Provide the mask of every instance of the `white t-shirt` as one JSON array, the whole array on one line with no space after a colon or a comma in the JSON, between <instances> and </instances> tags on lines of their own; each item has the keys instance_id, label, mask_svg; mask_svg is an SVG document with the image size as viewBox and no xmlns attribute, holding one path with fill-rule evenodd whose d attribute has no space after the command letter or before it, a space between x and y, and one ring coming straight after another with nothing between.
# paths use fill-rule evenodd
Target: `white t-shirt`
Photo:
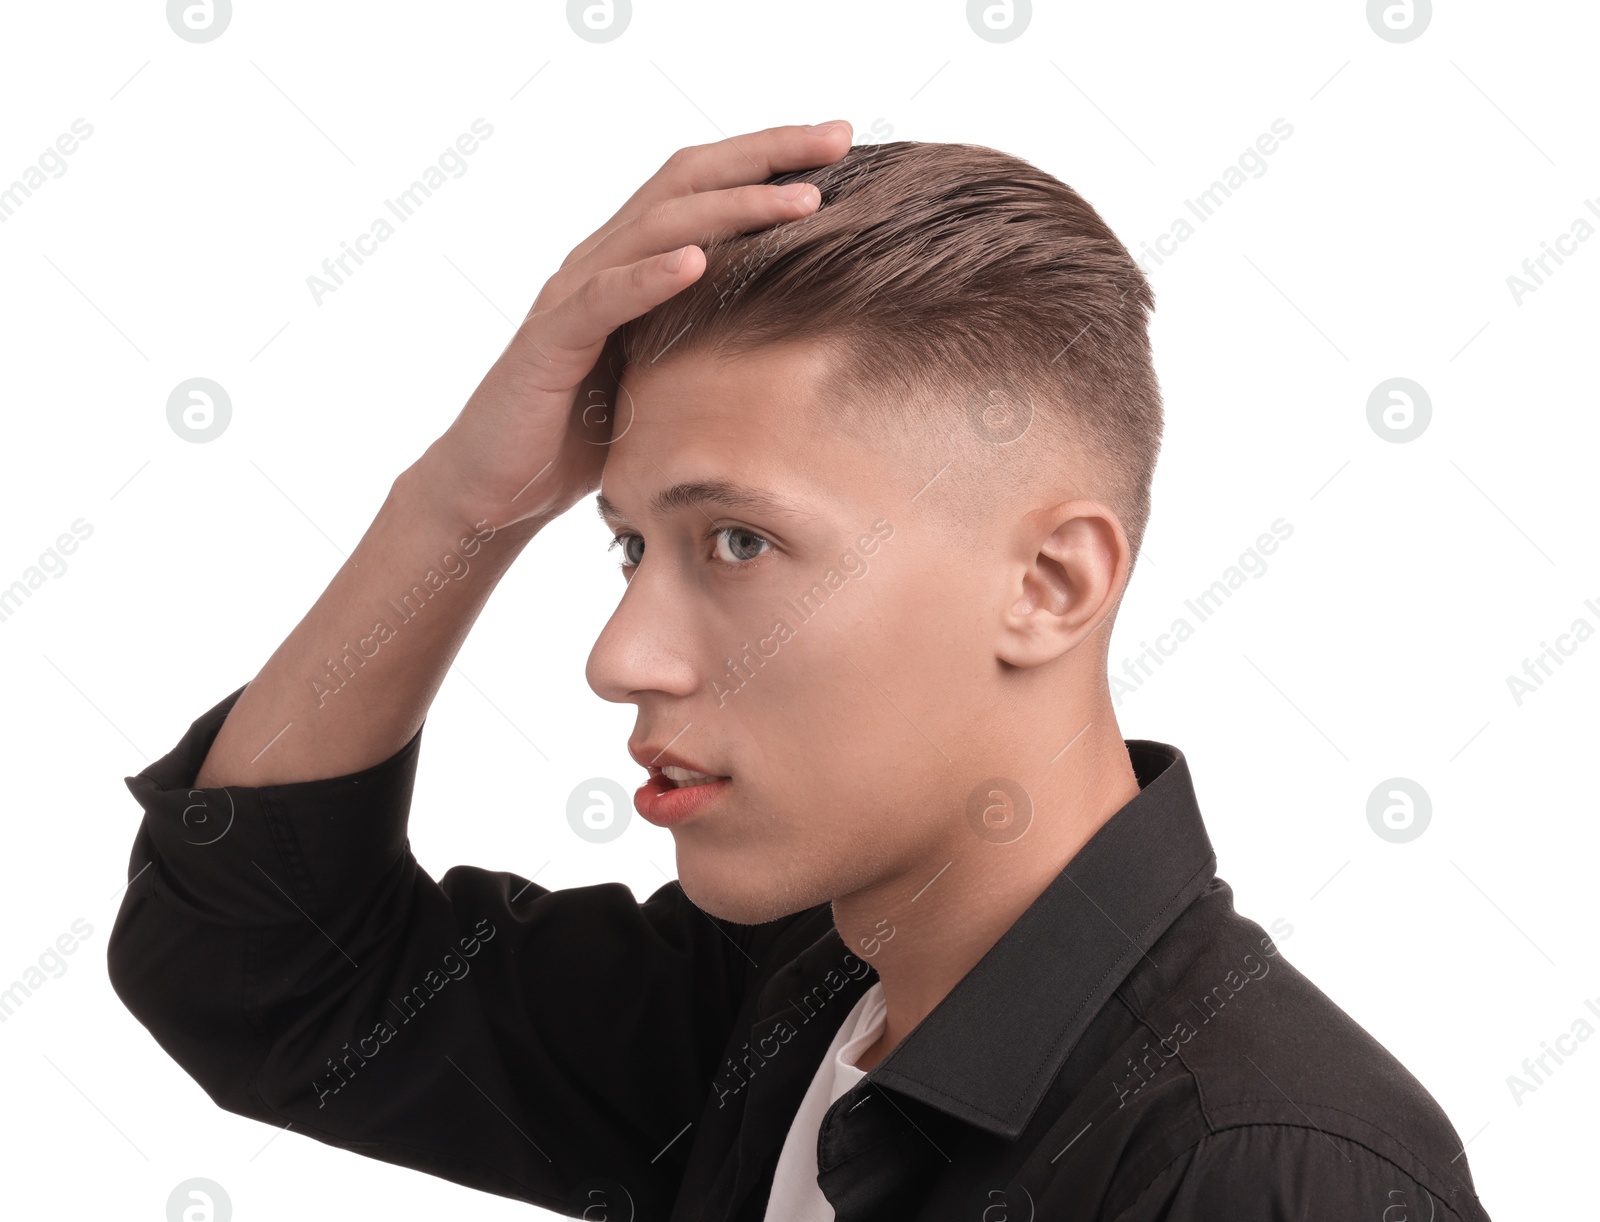
<instances>
[{"instance_id":1,"label":"white t-shirt","mask_svg":"<svg viewBox=\"0 0 1600 1222\"><path fill-rule=\"evenodd\" d=\"M763 1222L833 1222L835 1211L816 1183L818 1171L816 1157L821 1121L829 1106L863 1079L866 1075L853 1062L882 1035L886 1016L886 1005L881 981L875 981L846 1016L798 1109L781 1151Z\"/></svg>"}]
</instances>

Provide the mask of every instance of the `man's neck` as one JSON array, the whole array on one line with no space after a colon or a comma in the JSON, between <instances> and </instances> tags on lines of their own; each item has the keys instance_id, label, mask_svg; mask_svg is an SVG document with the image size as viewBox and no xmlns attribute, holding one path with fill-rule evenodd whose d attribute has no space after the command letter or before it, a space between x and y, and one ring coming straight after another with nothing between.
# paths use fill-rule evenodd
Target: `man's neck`
<instances>
[{"instance_id":1,"label":"man's neck","mask_svg":"<svg viewBox=\"0 0 1600 1222\"><path fill-rule=\"evenodd\" d=\"M858 1069L870 1070L919 1023L1031 905L1093 834L1140 790L1115 719L1096 720L1046 774L1022 779L1033 809L1025 833L1008 842L982 839L964 820L933 855L864 890L833 902L833 920L847 948L870 962L878 972L888 1009L881 1039L855 1059Z\"/></svg>"}]
</instances>

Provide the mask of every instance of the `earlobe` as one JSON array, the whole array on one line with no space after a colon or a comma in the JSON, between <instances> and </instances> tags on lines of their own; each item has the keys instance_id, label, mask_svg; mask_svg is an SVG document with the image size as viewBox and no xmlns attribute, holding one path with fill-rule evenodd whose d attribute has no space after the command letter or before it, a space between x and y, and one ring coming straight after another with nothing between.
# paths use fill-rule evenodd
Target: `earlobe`
<instances>
[{"instance_id":1,"label":"earlobe","mask_svg":"<svg viewBox=\"0 0 1600 1222\"><path fill-rule=\"evenodd\" d=\"M1100 626L1115 607L1128 567L1128 546L1119 522L1109 509L1095 501L1071 501L1028 516L1020 523L1019 554L1024 557L1016 592L1006 612L997 653L1002 660L1016 666L1036 666L1052 660L1080 644Z\"/></svg>"}]
</instances>

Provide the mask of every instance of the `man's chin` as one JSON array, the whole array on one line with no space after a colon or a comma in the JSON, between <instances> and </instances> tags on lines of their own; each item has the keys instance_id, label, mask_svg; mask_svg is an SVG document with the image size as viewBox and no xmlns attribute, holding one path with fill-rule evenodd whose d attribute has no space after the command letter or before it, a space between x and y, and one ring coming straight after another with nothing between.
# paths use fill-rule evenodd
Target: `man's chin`
<instances>
[{"instance_id":1,"label":"man's chin","mask_svg":"<svg viewBox=\"0 0 1600 1222\"><path fill-rule=\"evenodd\" d=\"M717 918L742 925L756 925L779 919L829 900L830 896L813 897L795 892L793 878L775 878L760 871L744 870L684 861L685 854L680 851L678 863L679 882L685 894L698 908Z\"/></svg>"}]
</instances>

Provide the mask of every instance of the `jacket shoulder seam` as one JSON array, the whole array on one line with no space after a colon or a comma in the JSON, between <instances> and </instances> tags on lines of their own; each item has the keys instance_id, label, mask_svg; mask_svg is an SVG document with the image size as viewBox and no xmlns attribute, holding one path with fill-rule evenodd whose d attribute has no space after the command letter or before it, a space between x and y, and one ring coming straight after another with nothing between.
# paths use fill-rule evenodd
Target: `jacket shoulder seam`
<instances>
[{"instance_id":1,"label":"jacket shoulder seam","mask_svg":"<svg viewBox=\"0 0 1600 1222\"><path fill-rule=\"evenodd\" d=\"M1460 1222L1461 1215L1453 1209L1429 1186L1421 1183L1413 1173L1402 1167L1387 1155L1357 1138L1342 1132L1329 1134L1312 1124L1302 1124L1291 1121L1262 1121L1258 1120L1230 1123L1215 1127L1208 1126L1205 1132L1176 1152L1160 1167L1153 1172L1121 1213L1125 1214L1143 1200L1155 1183L1175 1164L1186 1157L1192 1158L1201 1145L1226 1133L1249 1129L1302 1130L1322 1132L1331 1138L1337 1138L1367 1152L1375 1158L1424 1188L1445 1212L1445 1219ZM1479 1199L1473 1194L1474 1202Z\"/></svg>"}]
</instances>

